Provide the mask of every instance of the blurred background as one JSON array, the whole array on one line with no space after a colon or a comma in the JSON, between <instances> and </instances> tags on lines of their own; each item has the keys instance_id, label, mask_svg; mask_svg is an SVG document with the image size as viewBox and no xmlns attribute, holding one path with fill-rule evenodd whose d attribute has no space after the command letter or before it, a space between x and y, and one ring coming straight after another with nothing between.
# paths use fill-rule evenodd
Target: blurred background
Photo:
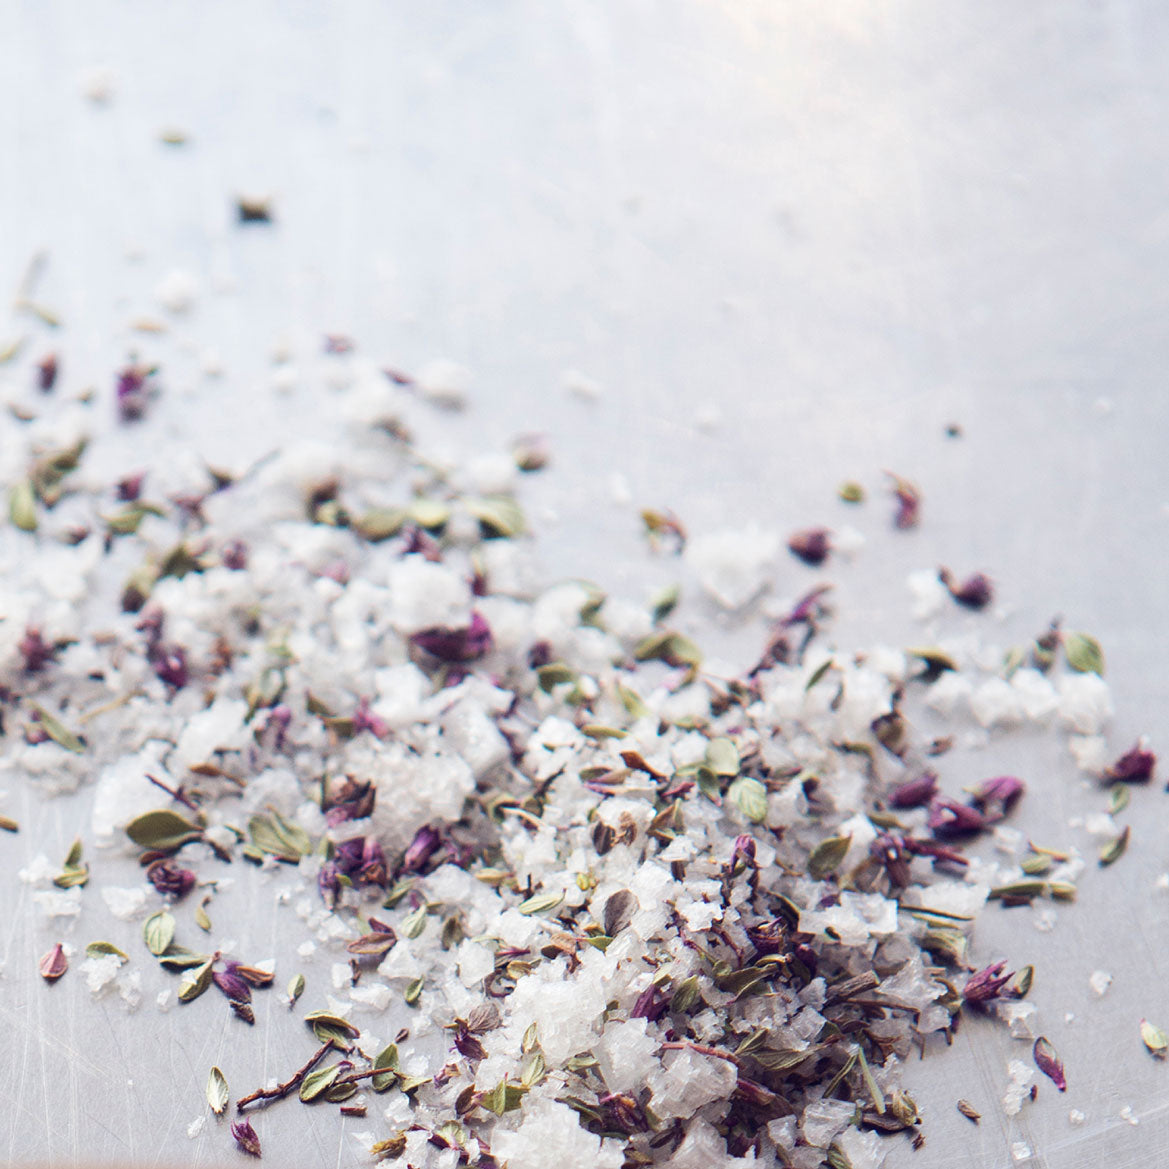
<instances>
[{"instance_id":1,"label":"blurred background","mask_svg":"<svg viewBox=\"0 0 1169 1169\"><path fill-rule=\"evenodd\" d=\"M4 316L4 338L30 334L25 359L55 348L67 393L108 389L131 353L164 370L159 433L189 436L211 462L239 465L302 433L327 434L332 421L321 347L327 332L351 338L362 360L417 373L443 360L466 368L468 409L419 421L453 451L502 449L520 431L547 433L554 457L533 510L551 571L637 592L652 580L636 509L670 506L694 532L755 522L779 529L852 523L870 540L856 564L841 568L841 642L911 639L905 574L942 563L990 572L1008 609L1001 635L1036 633L1056 612L1104 642L1117 708L1116 747L1160 728L1169 694L1167 618L1169 275L1169 7L1139 0L888 0L601 0L587 5L526 2L169 3L9 0L0 37L0 293L15 296L34 256L44 253L35 293L61 324ZM1169 864L1164 794L1145 794L1138 850L1084 892L1048 935L1007 913L986 924L985 948L1034 952L1037 1003L1069 1069L1067 1099L1050 1093L1010 1123L998 1114L1007 1058L1027 1055L1000 1030L974 1027L909 1077L929 1125L923 1150L892 1149L889 1165L970 1169L1010 1165L1016 1140L1044 1167L1149 1165L1169 1155L1165 1075L1136 1039L1141 1015L1169 1020L1169 896L1154 881ZM215 1165L230 1143L184 1134L201 1105L207 1037L89 1003L83 987L50 1019L34 996L36 933L16 915L6 930L0 1016L13 1039L0 1066L0 1154L8 1161ZM267 1164L359 1159L337 1125L295 1117L264 1139ZM5 845L14 872L24 848L56 851L88 817L84 794L37 810L43 838ZM920 532L893 534L881 490L885 467L917 481L926 499ZM1047 817L1097 808L1066 759L1035 780ZM834 493L842 479L860 479L877 498L846 516ZM976 1128L954 1111L954 1099L982 1092L984 1121ZM271 223L239 223L239 198L267 204ZM1088 992L1087 973L1105 964L1115 981L1103 1000ZM27 378L18 361L0 379Z\"/></svg>"}]
</instances>

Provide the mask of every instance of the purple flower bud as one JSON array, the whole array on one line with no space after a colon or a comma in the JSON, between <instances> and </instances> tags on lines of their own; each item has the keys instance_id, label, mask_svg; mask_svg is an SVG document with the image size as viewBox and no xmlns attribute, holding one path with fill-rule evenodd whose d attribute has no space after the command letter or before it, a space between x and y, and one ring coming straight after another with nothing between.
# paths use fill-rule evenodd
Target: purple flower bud
<instances>
[{"instance_id":1,"label":"purple flower bud","mask_svg":"<svg viewBox=\"0 0 1169 1169\"><path fill-rule=\"evenodd\" d=\"M1119 782L1142 783L1151 780L1156 761L1156 755L1145 748L1143 742L1136 745L1103 773L1102 780L1108 784Z\"/></svg>"},{"instance_id":2,"label":"purple flower bud","mask_svg":"<svg viewBox=\"0 0 1169 1169\"><path fill-rule=\"evenodd\" d=\"M443 628L433 628L416 633L410 638L414 645L442 661L450 663L465 663L481 658L492 646L492 634L486 621L479 613L473 612L469 628L454 630Z\"/></svg>"},{"instance_id":3,"label":"purple flower bud","mask_svg":"<svg viewBox=\"0 0 1169 1169\"><path fill-rule=\"evenodd\" d=\"M1051 1079L1061 1093L1066 1091L1067 1083L1063 1063L1053 1047L1045 1037L1039 1036L1033 1046L1033 1058L1037 1066L1047 1077Z\"/></svg>"},{"instance_id":4,"label":"purple flower bud","mask_svg":"<svg viewBox=\"0 0 1169 1169\"><path fill-rule=\"evenodd\" d=\"M420 871L439 846L441 838L437 830L430 826L425 826L416 833L403 858L402 865L402 870L406 872L413 872Z\"/></svg>"},{"instance_id":5,"label":"purple flower bud","mask_svg":"<svg viewBox=\"0 0 1169 1169\"><path fill-rule=\"evenodd\" d=\"M876 837L870 845L870 856L884 867L892 884L899 888L906 886L909 882L910 875L909 864L905 857L902 841L891 833L882 833Z\"/></svg>"},{"instance_id":6,"label":"purple flower bud","mask_svg":"<svg viewBox=\"0 0 1169 1169\"><path fill-rule=\"evenodd\" d=\"M831 585L821 585L806 594L794 607L781 623L783 627L790 627L797 624L808 624L815 627L820 619L824 614L825 608L820 599L831 589Z\"/></svg>"},{"instance_id":7,"label":"purple flower bud","mask_svg":"<svg viewBox=\"0 0 1169 1169\"><path fill-rule=\"evenodd\" d=\"M177 690L183 688L189 680L189 676L185 653L182 647L158 644L148 656L149 661L158 677L167 685Z\"/></svg>"},{"instance_id":8,"label":"purple flower bud","mask_svg":"<svg viewBox=\"0 0 1169 1169\"><path fill-rule=\"evenodd\" d=\"M911 482L891 472L885 472L893 480L893 493L897 501L897 510L894 517L894 526L901 531L916 527L920 520L920 511L921 497L919 489Z\"/></svg>"},{"instance_id":9,"label":"purple flower bud","mask_svg":"<svg viewBox=\"0 0 1169 1169\"><path fill-rule=\"evenodd\" d=\"M528 664L531 669L538 669L550 663L553 659L553 653L551 645L546 641L536 641L528 650Z\"/></svg>"},{"instance_id":10,"label":"purple flower bud","mask_svg":"<svg viewBox=\"0 0 1169 1169\"><path fill-rule=\"evenodd\" d=\"M59 370L58 357L53 353L49 353L36 364L37 374L37 383L39 390L43 393L50 393L55 386Z\"/></svg>"},{"instance_id":11,"label":"purple flower bud","mask_svg":"<svg viewBox=\"0 0 1169 1169\"><path fill-rule=\"evenodd\" d=\"M939 580L945 585L954 600L965 607L975 610L980 610L987 606L993 599L994 592L992 583L988 577L980 573L974 574L961 583L956 584L948 568L940 568L938 574Z\"/></svg>"},{"instance_id":12,"label":"purple flower bud","mask_svg":"<svg viewBox=\"0 0 1169 1169\"><path fill-rule=\"evenodd\" d=\"M344 841L336 846L333 862L339 872L345 875L351 875L361 866L365 837L355 837Z\"/></svg>"},{"instance_id":13,"label":"purple flower bud","mask_svg":"<svg viewBox=\"0 0 1169 1169\"><path fill-rule=\"evenodd\" d=\"M999 997L1004 987L1014 976L1014 972L1003 974L1007 964L1005 961L1000 961L972 975L962 990L962 997L967 1003L982 1004Z\"/></svg>"},{"instance_id":14,"label":"purple flower bud","mask_svg":"<svg viewBox=\"0 0 1169 1169\"><path fill-rule=\"evenodd\" d=\"M668 1011L669 1000L660 986L652 984L638 996L629 1018L645 1018L651 1021L657 1021Z\"/></svg>"},{"instance_id":15,"label":"purple flower bud","mask_svg":"<svg viewBox=\"0 0 1169 1169\"><path fill-rule=\"evenodd\" d=\"M969 865L969 861L965 856L954 848L936 841L922 840L907 837L903 842L904 850L911 854L931 857L937 863L951 864L963 868Z\"/></svg>"},{"instance_id":16,"label":"purple flower bud","mask_svg":"<svg viewBox=\"0 0 1169 1169\"><path fill-rule=\"evenodd\" d=\"M971 801L983 814L986 822L991 823L1000 820L1011 811L1026 790L1024 782L1016 777L1002 776L983 781L977 788L971 791Z\"/></svg>"},{"instance_id":17,"label":"purple flower bud","mask_svg":"<svg viewBox=\"0 0 1169 1169\"><path fill-rule=\"evenodd\" d=\"M938 792L938 779L935 773L927 771L918 777L894 787L889 796L889 802L892 807L904 809L923 805L932 799Z\"/></svg>"},{"instance_id":18,"label":"purple flower bud","mask_svg":"<svg viewBox=\"0 0 1169 1169\"><path fill-rule=\"evenodd\" d=\"M287 705L282 703L270 709L259 737L260 744L265 750L275 752L282 750L287 729L291 722L292 714L291 710Z\"/></svg>"},{"instance_id":19,"label":"purple flower bud","mask_svg":"<svg viewBox=\"0 0 1169 1169\"><path fill-rule=\"evenodd\" d=\"M940 838L948 838L978 833L987 827L987 821L977 809L960 803L946 796L938 795L933 798L929 806L928 827Z\"/></svg>"},{"instance_id":20,"label":"purple flower bud","mask_svg":"<svg viewBox=\"0 0 1169 1169\"><path fill-rule=\"evenodd\" d=\"M117 500L124 502L134 502L140 498L143 482L145 478L145 472L136 472L118 481L115 488Z\"/></svg>"},{"instance_id":21,"label":"purple flower bud","mask_svg":"<svg viewBox=\"0 0 1169 1169\"><path fill-rule=\"evenodd\" d=\"M233 1122L230 1127L231 1134L243 1151L257 1158L261 1158L261 1148L259 1139L252 1125L247 1120Z\"/></svg>"},{"instance_id":22,"label":"purple flower bud","mask_svg":"<svg viewBox=\"0 0 1169 1169\"><path fill-rule=\"evenodd\" d=\"M221 990L228 999L237 1002L251 1002L251 990L247 982L234 971L226 970L213 972L212 978L217 987Z\"/></svg>"},{"instance_id":23,"label":"purple flower bud","mask_svg":"<svg viewBox=\"0 0 1169 1169\"><path fill-rule=\"evenodd\" d=\"M367 730L378 739L385 739L389 734L389 725L383 718L371 710L368 699L362 697L358 703L352 719L353 731L355 735Z\"/></svg>"},{"instance_id":24,"label":"purple flower bud","mask_svg":"<svg viewBox=\"0 0 1169 1169\"><path fill-rule=\"evenodd\" d=\"M333 861L328 861L322 867L318 874L318 887L325 900L331 905L335 903L341 889L338 865Z\"/></svg>"},{"instance_id":25,"label":"purple flower bud","mask_svg":"<svg viewBox=\"0 0 1169 1169\"><path fill-rule=\"evenodd\" d=\"M756 841L751 835L741 834L735 840L731 860L732 869L740 861L751 866L755 866L756 850Z\"/></svg>"},{"instance_id":26,"label":"purple flower bud","mask_svg":"<svg viewBox=\"0 0 1169 1169\"><path fill-rule=\"evenodd\" d=\"M24 670L29 673L36 673L42 670L55 656L56 648L49 643L45 641L39 629L29 626L18 644L18 649L24 660Z\"/></svg>"},{"instance_id":27,"label":"purple flower bud","mask_svg":"<svg viewBox=\"0 0 1169 1169\"><path fill-rule=\"evenodd\" d=\"M148 380L155 371L151 368L136 366L127 366L118 376L116 387L116 399L119 416L124 423L140 420L144 416L150 395Z\"/></svg>"},{"instance_id":28,"label":"purple flower bud","mask_svg":"<svg viewBox=\"0 0 1169 1169\"><path fill-rule=\"evenodd\" d=\"M830 533L825 528L813 528L797 532L788 540L788 549L803 562L814 567L820 566L828 557L830 550Z\"/></svg>"},{"instance_id":29,"label":"purple flower bud","mask_svg":"<svg viewBox=\"0 0 1169 1169\"><path fill-rule=\"evenodd\" d=\"M758 954L763 955L775 954L786 948L790 932L786 923L782 918L777 918L748 929L747 933Z\"/></svg>"},{"instance_id":30,"label":"purple flower bud","mask_svg":"<svg viewBox=\"0 0 1169 1169\"><path fill-rule=\"evenodd\" d=\"M230 570L239 571L247 568L248 558L248 546L243 540L234 539L227 542L223 547L221 554L223 566Z\"/></svg>"},{"instance_id":31,"label":"purple flower bud","mask_svg":"<svg viewBox=\"0 0 1169 1169\"><path fill-rule=\"evenodd\" d=\"M180 899L187 895L195 885L196 879L194 872L179 867L166 857L153 862L146 870L146 877L159 893Z\"/></svg>"}]
</instances>

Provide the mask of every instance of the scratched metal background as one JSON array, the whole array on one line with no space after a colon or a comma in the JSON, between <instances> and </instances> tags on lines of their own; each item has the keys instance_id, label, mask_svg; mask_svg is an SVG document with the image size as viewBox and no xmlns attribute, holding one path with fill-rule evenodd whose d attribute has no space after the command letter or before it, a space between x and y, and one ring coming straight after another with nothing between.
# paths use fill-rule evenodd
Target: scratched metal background
<instances>
[{"instance_id":1,"label":"scratched metal background","mask_svg":"<svg viewBox=\"0 0 1169 1169\"><path fill-rule=\"evenodd\" d=\"M577 5L528 2L170 3L8 0L0 6L0 289L12 289L34 249L51 253L43 294L61 313L66 385L107 387L131 347L163 359L171 389L153 433L189 431L210 455L237 463L292 434L328 427L328 397L302 386L277 403L267 389L276 338L314 345L325 328L352 333L365 353L408 369L441 354L475 369L474 410L455 426L459 440L498 444L522 428L549 432L557 461L538 491L551 568L635 589L664 570L647 564L630 511L611 503L610 474L622 470L637 503L672 505L695 530L748 518L779 526L856 521L872 538L858 565L839 572L847 629L907 638L905 572L943 562L991 571L1013 610L1000 635L1033 633L1056 611L1104 640L1117 704L1116 747L1149 730L1163 754L1166 701L1169 299L1169 8L1155 0L863 0L630 0ZM1000 1169L1018 1139L1049 1169L1161 1165L1169 1156L1168 1068L1147 1057L1136 1034L1142 1014L1169 1023L1169 895L1153 883L1169 863L1169 801L1158 786L1133 798L1131 853L1106 873L1091 872L1051 933L1037 933L1026 910L988 914L976 953L1034 961L1042 1027L1066 1058L1070 1088L1062 1098L1044 1080L1038 1101L1009 1123L999 1113L1006 1058L1028 1052L992 1026L967 1025L951 1050L908 1070L929 1127L920 1153L894 1144L891 1167ZM34 963L52 939L14 874L42 846L54 858L89 824L86 794L48 803L21 788L7 802L27 830L0 841L0 1160L213 1166L239 1160L222 1125L187 1140L212 1061L228 1071L234 1094L300 1064L309 1044L274 996L259 996L254 1032L197 1005L161 1016L148 1003L170 981L148 969L142 1011L91 1003L79 977L45 988ZM1035 788L1018 821L1046 839L1086 841L1061 824L1102 804L1057 752L1037 741L984 755L1026 774ZM289 1102L257 1120L270 1166L360 1162L342 1131L379 1127ZM294 970L295 921L250 869L216 905L223 932ZM846 476L874 483L887 465L919 481L927 499L919 533L891 534L882 502L846 517L832 490ZM205 292L192 319L156 342L127 331L158 279L176 265L196 273ZM92 887L72 939L133 942L136 928L111 921ZM238 191L272 192L278 221L270 231L234 228L230 200ZM79 97L78 74L100 64L116 73L114 100L101 109ZM557 386L570 366L606 387L596 404L566 398ZM226 376L202 379L196 354L217 348ZM1088 991L1087 974L1103 966L1116 980L1103 1001ZM163 147L156 134L171 124L191 133L185 149ZM697 411L714 400L724 419L713 432L695 426ZM130 881L123 862L99 859L98 881ZM953 1111L960 1094L985 1113L977 1128Z\"/></svg>"}]
</instances>

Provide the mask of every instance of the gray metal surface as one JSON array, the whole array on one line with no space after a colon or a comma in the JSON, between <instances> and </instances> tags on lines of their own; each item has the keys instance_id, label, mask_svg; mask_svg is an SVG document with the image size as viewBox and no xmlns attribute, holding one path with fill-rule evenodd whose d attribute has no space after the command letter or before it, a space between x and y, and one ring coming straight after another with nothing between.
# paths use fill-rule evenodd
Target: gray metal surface
<instances>
[{"instance_id":1,"label":"gray metal surface","mask_svg":"<svg viewBox=\"0 0 1169 1169\"><path fill-rule=\"evenodd\" d=\"M350 333L366 353L406 369L445 355L476 371L470 414L449 424L460 442L496 446L521 429L549 432L556 462L537 494L549 565L558 574L587 574L611 589L640 589L662 569L647 563L632 511L611 503L610 475L620 470L637 505L671 505L695 532L747 518L780 528L856 521L871 537L857 564L841 569L842 642L876 628L890 644L909 637L905 573L941 563L991 572L1014 611L1000 635L1035 633L1056 612L1104 641L1118 713L1113 738L1118 751L1147 730L1158 748L1169 689L1166 591L1169 243L1169 9L1155 2L865 2L354 3L79 4L9 0L0 37L0 289L14 289L33 250L51 255L43 293L65 320L57 344L69 378L107 388L130 348L167 362L166 427L191 433L210 459L239 463L328 418L329 398L310 385L271 395L271 351L282 337L308 353L326 328ZM1169 864L1169 799L1159 785L1133 798L1134 847L1112 870L1085 874L1080 899L1044 934L1025 910L987 914L977 952L1034 961L1041 1026L1065 1055L1070 1087L1062 1098L1043 1080L1038 1101L1009 1123L999 1109L1007 1057L1029 1058L1027 1048L977 1020L907 1076L928 1120L926 1147L892 1152L891 1167L994 1169L1012 1164L1010 1142L1025 1141L1048 1169L1150 1166L1169 1158L1168 1068L1147 1057L1136 1034L1142 1015L1169 1022L1169 893L1153 884ZM231 1063L234 1093L300 1065L306 1039L280 1003L259 997L255 1032L151 1005L164 980L148 971L139 1013L92 1001L78 977L44 988L34 968L51 938L14 872L41 848L56 858L89 823L87 794L46 803L22 790L7 805L26 830L0 841L0 1160L215 1165L238 1159L224 1130L187 1140L210 1062ZM360 1162L339 1131L370 1127L289 1103L262 1118L267 1165ZM1034 786L1017 822L1039 834L1101 804L1061 755L1032 742L1010 755ZM297 929L250 869L216 905L231 934L292 970ZM847 517L832 492L848 476L876 485L885 466L917 480L927 500L919 533L889 533L884 501ZM157 341L127 329L172 267L193 271L204 290L193 318ZM112 921L91 889L73 940L131 941L136 928ZM271 192L278 222L269 230L236 230L231 201L238 192ZM113 100L99 107L79 96L79 72L105 63L116 75ZM605 387L596 403L565 396L560 375L575 366ZM1088 973L1102 966L1116 979L1103 1000L1088 990ZM175 124L191 134L181 150L159 144L158 129ZM225 376L205 379L198 354L214 347ZM985 1114L977 1128L953 1110L962 1095ZM102 860L102 880L127 883L130 867ZM723 418L712 431L695 423L712 400Z\"/></svg>"}]
</instances>

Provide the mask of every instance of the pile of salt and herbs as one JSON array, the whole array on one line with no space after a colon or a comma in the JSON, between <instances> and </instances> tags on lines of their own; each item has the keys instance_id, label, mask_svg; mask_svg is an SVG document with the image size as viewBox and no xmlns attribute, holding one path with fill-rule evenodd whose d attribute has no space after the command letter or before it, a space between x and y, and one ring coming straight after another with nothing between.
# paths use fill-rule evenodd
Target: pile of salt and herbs
<instances>
[{"instance_id":1,"label":"pile of salt and herbs","mask_svg":"<svg viewBox=\"0 0 1169 1169\"><path fill-rule=\"evenodd\" d=\"M242 1025L255 1025L251 994L280 994L273 963L202 947L227 862L246 859L277 875L277 900L302 922L305 963L319 946L334 957L328 987L318 972L286 971L290 1026L305 1026L305 1061L272 1083L241 1093L229 1067L209 1069L206 1102L243 1151L259 1157L266 1108L329 1104L371 1123L361 1141L375 1156L444 1169L463 1163L533 1169L556 1159L605 1167L777 1164L806 1169L879 1166L895 1133L921 1144L923 1119L898 1078L903 1062L954 1036L966 1014L993 1015L1031 1043L1028 1059L1012 1059L1002 1104L1010 1115L1036 1096L1037 1073L1066 1088L1057 1046L1032 1032L1031 964L973 960L972 928L987 900L1010 906L1072 900L1084 863L1074 850L1012 840L1003 828L1027 786L1015 775L990 776L966 793L948 788L946 755L962 727L1054 722L1067 729L1078 765L1110 789L1108 826L1156 763L1144 743L1114 759L1101 733L1111 712L1098 642L1055 624L993 663L969 637L904 650L831 648L831 585L819 583L783 609L748 669L705 668L719 629L682 626L678 586L635 604L577 580L540 587L516 480L549 459L539 438L518 439L513 453L451 466L416 447L400 415L410 397L459 406L466 372L443 362L416 378L394 371L345 386L353 448L293 443L245 471L154 464L115 479L88 472L84 413L53 398L59 367L50 354L34 366L44 408L27 416L28 443L4 465L10 503L0 661L9 780L97 778L92 843L136 850L145 870L142 887L101 890L115 917L146 916L137 953L93 941L80 964L91 990L139 1005L144 962L158 962L184 1009L203 1010L220 994ZM695 536L670 511L642 513L650 546L729 611L746 610L773 572L778 539L760 528ZM22 874L52 919L76 917L93 868L79 839L59 866L45 858ZM924 616L945 605L977 613L994 599L990 579L941 569L918 573L909 582ZM132 362L114 378L113 407L123 427L141 426L161 388L159 370ZM789 537L790 553L816 570L851 543L847 531L807 528ZM894 528L919 526L922 495L906 478L889 475ZM924 707L953 721L956 735L924 739L912 713ZM46 983L66 975L72 946L55 944L39 964ZM1098 865L1117 862L1130 840L1127 825L1107 838ZM1153 1056L1164 1057L1165 1032L1142 1019L1138 1035ZM112 561L124 575L114 597L93 586ZM389 1044L373 1034L405 1009L411 1018ZM988 1103L959 1101L957 1108L975 1124ZM847 482L840 499L861 505L866 489ZM345 358L349 339L327 337L326 352Z\"/></svg>"}]
</instances>

